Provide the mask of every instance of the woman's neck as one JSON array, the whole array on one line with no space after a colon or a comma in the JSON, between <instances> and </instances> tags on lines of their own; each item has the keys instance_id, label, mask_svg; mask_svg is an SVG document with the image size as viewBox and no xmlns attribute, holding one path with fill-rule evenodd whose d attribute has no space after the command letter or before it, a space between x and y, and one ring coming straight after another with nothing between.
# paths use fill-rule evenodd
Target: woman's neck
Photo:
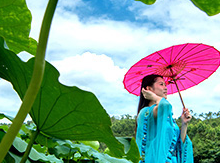
<instances>
[{"instance_id":1,"label":"woman's neck","mask_svg":"<svg viewBox=\"0 0 220 163\"><path fill-rule=\"evenodd\" d=\"M149 106L153 106L151 105L156 104L156 101L153 101L153 100L149 102Z\"/></svg>"},{"instance_id":2,"label":"woman's neck","mask_svg":"<svg viewBox=\"0 0 220 163\"><path fill-rule=\"evenodd\" d=\"M149 102L149 106L151 106L155 104L157 104L157 106L163 97L156 96L158 97L154 100L152 100Z\"/></svg>"}]
</instances>

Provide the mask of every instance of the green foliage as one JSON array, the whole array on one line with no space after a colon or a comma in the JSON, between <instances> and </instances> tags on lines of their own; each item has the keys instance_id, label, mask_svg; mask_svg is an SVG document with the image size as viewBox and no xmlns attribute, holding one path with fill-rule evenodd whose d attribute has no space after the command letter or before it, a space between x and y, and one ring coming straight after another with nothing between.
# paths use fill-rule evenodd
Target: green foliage
<instances>
[{"instance_id":1,"label":"green foliage","mask_svg":"<svg viewBox=\"0 0 220 163\"><path fill-rule=\"evenodd\" d=\"M12 27L10 31L0 27L0 77L12 83L14 89L18 94L22 100L31 99L26 95L29 89L29 82L31 86L32 80L38 78L34 74L40 72L45 70L43 80L39 92L33 105L30 101L30 107L32 106L30 113L31 116L36 125L37 134L55 137L64 141L67 139L78 141L84 140L89 141L91 140L103 142L108 146L112 155L118 157L124 157L131 158L131 156L126 156L124 153L124 146L114 137L110 128L111 124L110 118L93 93L81 90L75 86L71 87L63 85L58 81L59 73L50 63L46 62L47 63L37 61L37 56L31 59L27 62L23 62L16 54L24 50L34 54L36 48L31 49L34 51L29 51L29 48L34 44L30 44L30 38L28 38L30 28L31 15L24 0L17 0L13 1L3 1L0 6L2 15L7 15L1 19L5 28L7 25L7 16L10 15L12 19L17 19L16 15L19 15L20 12L25 14L20 18L19 16L19 23L25 26L23 29L29 32L23 35L19 35L20 29ZM54 10L57 1L50 0L46 11L40 37L44 40L39 43L37 54L45 53L46 46L49 29L43 28L43 26L49 27L51 22ZM21 154L26 150L24 155L28 156L30 147L30 152L29 159L36 160L32 158L33 149L31 149L32 144L35 139L29 140L31 133L29 130L22 130L20 133L20 137L27 141L32 142L27 146L24 142L21 151L21 147L17 148L13 145ZM49 148L46 141L45 147L41 147L38 145L33 145L37 150L42 152ZM13 136L8 134L10 129L13 133L11 126L6 134L10 140ZM12 126L17 126L16 130L19 130L20 125L13 125L14 121ZM38 69L34 69L35 65L39 65ZM49 145L57 146L57 142ZM96 152L91 155L97 155L100 156ZM42 55L40 60L45 57ZM1 144L4 143L7 141L2 141ZM117 158L108 158L111 160ZM13 42L17 44L9 44ZM15 49L18 45L19 49ZM77 154L77 158L81 155ZM2 117L9 118L3 115ZM26 133L23 136L22 132ZM40 140L37 136L37 140L40 141ZM24 47L20 46L21 43ZM10 158L15 154L13 153ZM20 139L17 136L16 139ZM19 120L19 118L14 119ZM134 146L132 141L132 146ZM38 91L37 86L36 89Z\"/></svg>"},{"instance_id":2,"label":"green foliage","mask_svg":"<svg viewBox=\"0 0 220 163\"><path fill-rule=\"evenodd\" d=\"M108 115L95 96L91 93L80 89L76 87L70 87L63 85L58 81L59 73L52 65L47 62L45 68L44 78L39 93L31 110L30 115L40 131L50 136L62 139L81 140L97 140L105 143L110 149L115 156L120 157L123 155L123 147L114 137L110 128L111 123ZM18 93L22 100L31 78L31 75L33 70L34 58L30 59L27 63L21 61L19 57L12 52L3 47L3 41L1 38L0 43L0 70L1 72L0 77L11 82L14 88Z\"/></svg>"},{"instance_id":3,"label":"green foliage","mask_svg":"<svg viewBox=\"0 0 220 163\"><path fill-rule=\"evenodd\" d=\"M195 162L210 163L217 163L220 159L220 126L212 125L220 121L220 117L216 118L202 121L199 121L193 125L191 123L189 126L188 132L191 137L190 137L192 140L194 148L194 156Z\"/></svg>"},{"instance_id":4,"label":"green foliage","mask_svg":"<svg viewBox=\"0 0 220 163\"><path fill-rule=\"evenodd\" d=\"M37 45L37 41L32 38L29 37L29 33L31 28L31 23L32 17L30 12L28 8L27 7L25 0L1 0L0 7L0 36L3 36L6 41L7 45L11 51L15 52L17 54L22 51L26 51L34 55L36 54Z\"/></svg>"},{"instance_id":5,"label":"green foliage","mask_svg":"<svg viewBox=\"0 0 220 163\"><path fill-rule=\"evenodd\" d=\"M20 138L16 137L13 143L13 147L7 155L7 157L5 159L6 162L20 162L20 161L22 158L22 153L24 153L26 149L27 146L27 142L24 141ZM62 162L61 160L52 155L47 156L44 154L37 151L36 149L32 148L31 152L29 156L29 161L33 161L48 162L58 162L56 163ZM4 130L0 130L0 140L2 139L5 133ZM15 161L10 161L13 160ZM16 161L17 160L19 161Z\"/></svg>"},{"instance_id":6,"label":"green foliage","mask_svg":"<svg viewBox=\"0 0 220 163\"><path fill-rule=\"evenodd\" d=\"M7 119L11 121L13 121L14 118L10 116L8 116L4 114L0 113L0 119L6 118Z\"/></svg>"},{"instance_id":7,"label":"green foliage","mask_svg":"<svg viewBox=\"0 0 220 163\"><path fill-rule=\"evenodd\" d=\"M94 148L94 142L78 142L67 140L63 140L46 136L42 134L39 134L32 148L29 156L27 162L85 162L95 162L104 163L108 162L121 163L132 163L126 159L130 159L134 162L138 162L138 158L136 154L137 147L134 139L128 138L120 138L120 142L122 142L125 147L125 152L127 153L127 157L123 159L115 158L105 153L101 153L97 148L97 143L95 143L95 149L91 147L91 144ZM28 135L28 129L34 130L36 126L32 123L28 124L23 124L23 128L20 132L20 137L16 137L15 142L14 140L13 146L8 153L4 161L12 163L13 162L21 162L22 156L26 149L27 143L30 139L30 136L27 136L24 140L22 135ZM7 128L6 125L0 125L0 141L3 136L6 132L2 128ZM90 146L83 144L85 143L90 145Z\"/></svg>"},{"instance_id":8,"label":"green foliage","mask_svg":"<svg viewBox=\"0 0 220 163\"><path fill-rule=\"evenodd\" d=\"M74 86L71 87L63 85L58 81L59 73L48 61L44 66L44 57L50 26L54 11L56 7L57 0L50 0L49 6L46 12L43 26L48 28L42 28L42 34L37 48L37 42L37 41L29 37L29 33L31 28L31 14L27 7L25 0L2 0L0 6L0 77L12 83L13 87L23 101L26 97L31 101L28 95L26 96L29 84L32 80L39 85L41 84L41 76L36 76L34 72L44 74L43 81L36 99L33 105L29 102L31 110L30 114L33 120L36 125L28 126L22 125L21 129L14 141L12 148L8 152L3 162L19 162L23 160L22 155L29 154L26 148L30 146L30 153L27 162L70 162L68 161L79 162L86 161L88 162L95 161L103 163L110 162L126 162L138 162L139 158L139 153L134 138L119 138L117 139L113 136L134 136L135 120L128 115L119 120L115 119L111 130L111 123L110 118L93 93L82 90ZM212 115L207 114L207 119L203 121L196 120L189 128L189 133L196 144L195 149L195 158L204 162L213 162L219 159L219 125L219 120L212 121ZM193 3L209 15L214 15L219 13L219 2L215 1L209 2L193 0ZM104 142L110 150L109 155L98 151L98 144L86 142L84 144L77 141L95 141ZM27 62L22 61L15 55L22 51L26 51L31 54L35 55L37 49L36 61L34 57ZM2 124L0 132L0 139L6 134L13 132L8 126ZM37 131L36 140L29 139L33 131ZM140 0L147 4L153 4L156 0ZM0 114L0 118L6 118L13 121L11 117ZM38 93L37 85L34 89L30 91ZM207 139L199 139L199 134ZM34 70L34 65L40 66ZM17 125L17 132L21 126ZM112 156L119 157L121 159L112 157ZM90 146L84 145L89 143ZM210 158L211 154L214 157Z\"/></svg>"},{"instance_id":9,"label":"green foliage","mask_svg":"<svg viewBox=\"0 0 220 163\"><path fill-rule=\"evenodd\" d=\"M111 127L113 132L116 137L135 137L135 129L136 123L135 119L131 116L127 114L128 115L124 115L120 117L122 118L111 117L112 123L112 127Z\"/></svg>"},{"instance_id":10,"label":"green foliage","mask_svg":"<svg viewBox=\"0 0 220 163\"><path fill-rule=\"evenodd\" d=\"M3 138L0 144L0 162L2 162L4 157L5 157L11 146L18 132L21 127L23 122L30 111L32 106L39 91L43 77L45 65L45 55L48 38L51 24L58 0L49 0L45 13L43 21L39 38L39 43L37 47L35 64L34 65L34 69L31 80L28 87L27 91L26 91L19 110L12 124ZM31 144L29 144L27 149L21 162L25 162L26 159L29 153L31 148ZM7 72L7 68L3 63L3 69L5 68ZM23 7L24 6L19 6L19 9ZM15 8L8 8L13 10Z\"/></svg>"},{"instance_id":11,"label":"green foliage","mask_svg":"<svg viewBox=\"0 0 220 163\"><path fill-rule=\"evenodd\" d=\"M132 160L133 163L136 162L138 162L140 160L140 156L139 151L137 146L136 141L134 137L120 137L116 138L123 144L124 144L125 150L126 155L127 153L127 158L128 160Z\"/></svg>"},{"instance_id":12,"label":"green foliage","mask_svg":"<svg viewBox=\"0 0 220 163\"><path fill-rule=\"evenodd\" d=\"M220 111L216 113L209 112L200 114L197 118L197 114L195 113L189 125L188 124L188 129L187 133L191 140L192 140L194 153L194 162L197 163L218 163L220 159L220 125L219 127L220 121ZM133 118L129 115L124 115L120 117L122 118L111 117L112 123L112 127L113 133L119 137L127 137L133 136L133 132L135 128L135 118ZM179 117L176 121L179 127L181 127L181 120ZM132 129L128 128L132 126ZM120 138L119 139L120 142Z\"/></svg>"},{"instance_id":13,"label":"green foliage","mask_svg":"<svg viewBox=\"0 0 220 163\"><path fill-rule=\"evenodd\" d=\"M216 113L209 112L207 113L201 113L197 118L197 114L194 114L190 123L188 126L188 135L192 141L193 145L194 157L194 162L197 163L218 163L220 159L220 126L217 125L220 124L220 111ZM181 121L179 117L176 121L179 127L181 127Z\"/></svg>"},{"instance_id":14,"label":"green foliage","mask_svg":"<svg viewBox=\"0 0 220 163\"><path fill-rule=\"evenodd\" d=\"M193 4L201 10L205 12L207 15L212 16L220 13L220 1L218 0L210 0L212 1L208 0L191 0ZM155 3L157 1L155 0L137 0L135 1L140 1L148 5L151 5Z\"/></svg>"},{"instance_id":15,"label":"green foliage","mask_svg":"<svg viewBox=\"0 0 220 163\"><path fill-rule=\"evenodd\" d=\"M207 15L212 16L217 14L220 13L220 1L218 0L211 0L213 1L207 0L191 0L195 6L199 8L201 10L205 12L206 12Z\"/></svg>"},{"instance_id":16,"label":"green foliage","mask_svg":"<svg viewBox=\"0 0 220 163\"><path fill-rule=\"evenodd\" d=\"M157 1L155 0L135 0L137 1L141 1L146 4L149 5L151 5L155 3Z\"/></svg>"}]
</instances>

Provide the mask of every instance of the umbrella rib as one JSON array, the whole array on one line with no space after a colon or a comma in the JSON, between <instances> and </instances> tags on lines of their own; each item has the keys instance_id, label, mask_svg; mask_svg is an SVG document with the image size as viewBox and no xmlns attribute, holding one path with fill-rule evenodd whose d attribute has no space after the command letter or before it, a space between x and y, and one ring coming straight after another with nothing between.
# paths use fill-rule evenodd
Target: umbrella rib
<instances>
[{"instance_id":1,"label":"umbrella rib","mask_svg":"<svg viewBox=\"0 0 220 163\"><path fill-rule=\"evenodd\" d=\"M163 63L153 60L151 60L147 58L143 58L143 60L152 61L150 62L159 63L162 65L163 65ZM134 67L138 67L140 66L136 66ZM166 62L166 61L165 60L165 62ZM143 64L143 66L144 66L144 65Z\"/></svg>"},{"instance_id":2,"label":"umbrella rib","mask_svg":"<svg viewBox=\"0 0 220 163\"><path fill-rule=\"evenodd\" d=\"M199 70L201 70L201 71L213 71L213 69L201 69L200 67ZM192 70L191 71L189 70L190 72L192 72ZM182 72L184 72L183 70ZM191 69L191 68L190 68ZM186 70L185 71L186 71ZM196 70L195 71L196 71Z\"/></svg>"},{"instance_id":3,"label":"umbrella rib","mask_svg":"<svg viewBox=\"0 0 220 163\"><path fill-rule=\"evenodd\" d=\"M206 61L213 60L219 60L220 58L208 58L210 59L206 59L194 61L189 61L186 63L193 63L194 64L196 62ZM220 65L220 62L219 63Z\"/></svg>"},{"instance_id":4,"label":"umbrella rib","mask_svg":"<svg viewBox=\"0 0 220 163\"><path fill-rule=\"evenodd\" d=\"M182 59L183 60L185 61L185 59L192 59L190 57L194 56L195 55L199 54L200 53L207 51L207 50L211 49L211 47L208 47L206 49L202 49L203 50L197 51L197 52L191 54L191 55L188 56L185 56L186 53L189 53L189 51L193 50L194 48L190 49L188 52L185 53L185 54L183 54L179 59L180 59L185 56L185 58ZM198 59L200 56L196 56ZM203 57L203 55L201 57ZM200 44L201 45L201 44ZM197 47L198 47L198 46ZM205 55L205 54L204 54ZM207 54L206 54L207 55Z\"/></svg>"},{"instance_id":5,"label":"umbrella rib","mask_svg":"<svg viewBox=\"0 0 220 163\"><path fill-rule=\"evenodd\" d=\"M151 74L155 74L160 75L157 70L156 68L154 71L150 71L147 73L148 72L143 72L143 76L145 76ZM148 73L151 72L153 73Z\"/></svg>"},{"instance_id":6,"label":"umbrella rib","mask_svg":"<svg viewBox=\"0 0 220 163\"><path fill-rule=\"evenodd\" d=\"M188 68L196 68L196 66L219 66L219 64L202 64L196 63L198 64L190 64L184 67ZM193 66L194 66L195 67L193 67ZM199 69L200 69L200 68L199 67Z\"/></svg>"},{"instance_id":7,"label":"umbrella rib","mask_svg":"<svg viewBox=\"0 0 220 163\"><path fill-rule=\"evenodd\" d=\"M173 93L173 85L171 85L171 89Z\"/></svg>"},{"instance_id":8,"label":"umbrella rib","mask_svg":"<svg viewBox=\"0 0 220 163\"><path fill-rule=\"evenodd\" d=\"M173 49L175 47L172 46L171 50L170 63L172 62Z\"/></svg>"},{"instance_id":9,"label":"umbrella rib","mask_svg":"<svg viewBox=\"0 0 220 163\"><path fill-rule=\"evenodd\" d=\"M215 67L218 67L219 66L219 64L189 64L185 66L184 68L188 68L188 69L203 69L203 67L200 67L205 65L205 66L208 66L205 68L206 69L207 67L208 69L210 68L209 66L210 66L212 67L215 66ZM208 67L209 67L209 68ZM183 71L184 71L184 70Z\"/></svg>"},{"instance_id":10,"label":"umbrella rib","mask_svg":"<svg viewBox=\"0 0 220 163\"><path fill-rule=\"evenodd\" d=\"M193 72L195 71L189 71L191 70L187 71L185 69L185 73L184 71L181 72L183 72L178 78L182 77L183 76L188 73L189 73L202 77L206 78L205 77L196 73ZM199 69L199 70L208 72L212 72L214 70L206 69Z\"/></svg>"},{"instance_id":11,"label":"umbrella rib","mask_svg":"<svg viewBox=\"0 0 220 163\"><path fill-rule=\"evenodd\" d=\"M142 87L137 87L130 92L132 92L136 91L138 89Z\"/></svg>"},{"instance_id":12,"label":"umbrella rib","mask_svg":"<svg viewBox=\"0 0 220 163\"><path fill-rule=\"evenodd\" d=\"M184 85L181 81L179 81L180 84L183 88L184 91L186 89Z\"/></svg>"},{"instance_id":13,"label":"umbrella rib","mask_svg":"<svg viewBox=\"0 0 220 163\"><path fill-rule=\"evenodd\" d=\"M173 60L174 62L176 60L179 55L180 55L183 50L184 48L185 50L185 48L188 44L189 43L185 44L176 56ZM180 58L181 58L181 57L180 56Z\"/></svg>"},{"instance_id":14,"label":"umbrella rib","mask_svg":"<svg viewBox=\"0 0 220 163\"><path fill-rule=\"evenodd\" d=\"M140 80L141 79L137 80L128 85L125 86L128 87L129 87ZM136 77L132 77L134 78L131 78L125 81L129 82L127 81L134 79Z\"/></svg>"},{"instance_id":15,"label":"umbrella rib","mask_svg":"<svg viewBox=\"0 0 220 163\"><path fill-rule=\"evenodd\" d=\"M198 54L199 52L198 53L194 53L194 54L186 57L187 57L181 60L187 61L187 60L193 60L193 59L204 58L204 57L207 57L207 54L206 53L202 55L201 54L194 57L193 57L195 54ZM193 58L192 57L193 57Z\"/></svg>"},{"instance_id":16,"label":"umbrella rib","mask_svg":"<svg viewBox=\"0 0 220 163\"><path fill-rule=\"evenodd\" d=\"M199 45L194 46L186 52L179 57L181 58L177 58L180 60L183 56L184 58L185 54L189 53L191 51L196 48L200 45L202 44L197 44ZM187 43L181 50L178 55L179 55L182 50L186 48L187 45L190 45ZM177 56L176 57L174 61L176 60ZM183 58L182 60L184 60ZM188 57L187 56L187 58L188 58Z\"/></svg>"},{"instance_id":17,"label":"umbrella rib","mask_svg":"<svg viewBox=\"0 0 220 163\"><path fill-rule=\"evenodd\" d=\"M189 78L190 77L185 76L185 78L186 78L190 81L195 85L196 85L198 84ZM185 87L184 88L185 90Z\"/></svg>"},{"instance_id":18,"label":"umbrella rib","mask_svg":"<svg viewBox=\"0 0 220 163\"><path fill-rule=\"evenodd\" d=\"M200 74L194 73L192 71L192 74L203 78L205 79L206 77ZM187 76L184 77L188 78L190 80Z\"/></svg>"},{"instance_id":19,"label":"umbrella rib","mask_svg":"<svg viewBox=\"0 0 220 163\"><path fill-rule=\"evenodd\" d=\"M141 79L139 79L130 84L126 86L127 88L134 84L135 83L136 83ZM139 86L137 86L137 87L131 90L131 92L133 92L138 89L139 89ZM131 79L136 78L134 77L132 78L131 78L125 81L133 80ZM145 74L148 75L150 73ZM145 76L144 74L143 76Z\"/></svg>"},{"instance_id":20,"label":"umbrella rib","mask_svg":"<svg viewBox=\"0 0 220 163\"><path fill-rule=\"evenodd\" d=\"M135 81L130 84L125 86L126 87L128 88L135 83L136 83L141 79L139 79ZM138 85L136 88L131 90L131 92L135 92L133 91L139 88L139 87ZM127 81L131 80L136 77L132 77L134 78L130 78L129 80L125 80Z\"/></svg>"},{"instance_id":21,"label":"umbrella rib","mask_svg":"<svg viewBox=\"0 0 220 163\"><path fill-rule=\"evenodd\" d=\"M189 57L182 59L183 60L187 62L188 60L192 60L200 58L204 58L204 56L207 57L207 54L203 54L205 55L200 55L193 58L189 58ZM214 59L219 60L220 58L220 56L218 57L213 56L213 58L205 59L208 60L212 59L213 61L213 59L216 60Z\"/></svg>"},{"instance_id":22,"label":"umbrella rib","mask_svg":"<svg viewBox=\"0 0 220 163\"><path fill-rule=\"evenodd\" d=\"M168 64L164 57L157 51L156 54L157 54ZM157 61L156 60L156 62L157 62Z\"/></svg>"},{"instance_id":23,"label":"umbrella rib","mask_svg":"<svg viewBox=\"0 0 220 163\"><path fill-rule=\"evenodd\" d=\"M152 72L152 73L156 71L154 70L157 70L157 68L153 68L149 69L141 70L143 71L141 72L146 74L147 73L148 74ZM137 74L138 71L133 71L135 72L129 72L131 73L127 74L127 76L130 75ZM136 76L133 77L136 78ZM143 74L142 73L142 75L143 75ZM138 74L138 76L139 76L139 75Z\"/></svg>"},{"instance_id":24,"label":"umbrella rib","mask_svg":"<svg viewBox=\"0 0 220 163\"><path fill-rule=\"evenodd\" d=\"M151 69L151 71L149 71L146 73L146 72L143 72L143 75L142 76L145 76L149 74L153 74L154 72L157 72L154 69ZM140 80L140 79L135 80L134 82L126 86L126 87L129 87ZM132 78L128 78L128 79L126 79L127 83L129 80L132 80L138 77L137 76L133 76ZM129 73L129 75L137 72ZM132 92L138 88L133 89ZM127 76L128 76L128 73ZM152 72L152 73L151 72ZM141 79L142 79L142 78Z\"/></svg>"}]
</instances>

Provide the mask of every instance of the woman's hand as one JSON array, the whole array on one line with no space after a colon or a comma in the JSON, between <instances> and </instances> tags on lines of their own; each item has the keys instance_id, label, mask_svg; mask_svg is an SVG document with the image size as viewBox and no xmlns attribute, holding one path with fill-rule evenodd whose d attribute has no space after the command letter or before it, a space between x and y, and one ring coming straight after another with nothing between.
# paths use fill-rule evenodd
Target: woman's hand
<instances>
[{"instance_id":1,"label":"woman's hand","mask_svg":"<svg viewBox=\"0 0 220 163\"><path fill-rule=\"evenodd\" d=\"M182 124L183 126L184 124L187 125L188 123L192 118L192 115L191 117L189 110L187 108L183 108L183 111L181 116Z\"/></svg>"},{"instance_id":2,"label":"woman's hand","mask_svg":"<svg viewBox=\"0 0 220 163\"><path fill-rule=\"evenodd\" d=\"M149 90L142 88L142 93L145 99L152 101L156 101L154 100L158 97L156 97L157 95L153 92Z\"/></svg>"},{"instance_id":3,"label":"woman's hand","mask_svg":"<svg viewBox=\"0 0 220 163\"><path fill-rule=\"evenodd\" d=\"M182 122L181 131L181 138L183 143L185 142L186 134L187 134L187 130L188 122L192 119L192 115L191 117L189 110L187 108L183 108L183 111L181 117Z\"/></svg>"},{"instance_id":4,"label":"woman's hand","mask_svg":"<svg viewBox=\"0 0 220 163\"><path fill-rule=\"evenodd\" d=\"M157 96L155 93L150 90L142 88L142 93L145 99L152 101L149 103L149 107L150 106L154 104L158 104L154 107L153 112L154 118L156 118L157 117L158 105L160 101L162 98L162 97Z\"/></svg>"},{"instance_id":5,"label":"woman's hand","mask_svg":"<svg viewBox=\"0 0 220 163\"><path fill-rule=\"evenodd\" d=\"M157 95L153 92L150 90L142 88L142 93L145 99L147 99L153 102L154 103L158 104L162 98L163 97L161 97Z\"/></svg>"}]
</instances>

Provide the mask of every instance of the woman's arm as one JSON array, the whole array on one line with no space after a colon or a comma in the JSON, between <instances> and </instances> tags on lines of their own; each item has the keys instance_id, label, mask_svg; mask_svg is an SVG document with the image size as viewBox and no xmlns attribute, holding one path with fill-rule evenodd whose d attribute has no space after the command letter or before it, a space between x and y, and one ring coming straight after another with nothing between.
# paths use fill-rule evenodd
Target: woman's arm
<instances>
[{"instance_id":1,"label":"woman's arm","mask_svg":"<svg viewBox=\"0 0 220 163\"><path fill-rule=\"evenodd\" d=\"M187 134L187 130L188 122L191 120L192 116L190 114L188 109L186 108L184 108L181 116L182 123L181 130L181 137L183 144L185 142L186 134Z\"/></svg>"},{"instance_id":2,"label":"woman's arm","mask_svg":"<svg viewBox=\"0 0 220 163\"><path fill-rule=\"evenodd\" d=\"M188 124L183 124L182 122L181 131L181 137L183 144L185 141L187 131L187 128Z\"/></svg>"}]
</instances>

